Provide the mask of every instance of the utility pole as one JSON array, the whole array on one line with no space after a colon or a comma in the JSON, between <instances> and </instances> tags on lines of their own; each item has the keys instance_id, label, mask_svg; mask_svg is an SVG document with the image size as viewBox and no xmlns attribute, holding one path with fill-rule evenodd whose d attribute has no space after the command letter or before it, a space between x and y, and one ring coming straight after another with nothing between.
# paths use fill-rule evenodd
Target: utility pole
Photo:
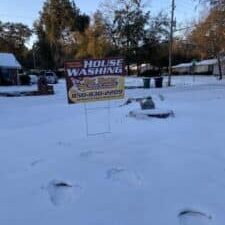
<instances>
[{"instance_id":1,"label":"utility pole","mask_svg":"<svg viewBox=\"0 0 225 225\"><path fill-rule=\"evenodd\" d=\"M171 86L172 68L172 64L173 50L173 41L174 25L175 21L174 20L175 2L175 0L172 0L172 4L171 17L170 32L169 48L169 73L168 82L168 86Z\"/></svg>"},{"instance_id":2,"label":"utility pole","mask_svg":"<svg viewBox=\"0 0 225 225\"><path fill-rule=\"evenodd\" d=\"M35 70L36 68L36 62L35 49L33 48L32 52L33 50L33 66Z\"/></svg>"}]
</instances>

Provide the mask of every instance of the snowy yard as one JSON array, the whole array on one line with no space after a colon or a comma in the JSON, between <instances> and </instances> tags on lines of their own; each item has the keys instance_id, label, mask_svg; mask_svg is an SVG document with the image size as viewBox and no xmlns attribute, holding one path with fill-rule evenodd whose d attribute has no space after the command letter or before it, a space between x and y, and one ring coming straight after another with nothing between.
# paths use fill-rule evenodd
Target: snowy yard
<instances>
[{"instance_id":1,"label":"snowy yard","mask_svg":"<svg viewBox=\"0 0 225 225\"><path fill-rule=\"evenodd\" d=\"M155 89L134 89L126 91L127 97L135 97L152 96L158 108L173 110L175 114L175 118L163 119L151 119L145 120L128 117L129 111L138 108L136 104L120 107L124 101L110 101L110 116L104 107L108 103L96 103L88 104L88 125L92 133L102 132L108 129L108 115L110 119L111 134L87 137L86 133L84 104L72 105L67 105L65 85L63 81L55 86L56 92L55 96L37 97L0 98L0 148L1 152L0 163L0 225L162 225L223 225L225 220L225 117L225 82L218 81L214 78L197 77L194 83L192 77L174 78L175 86L171 88ZM128 79L126 83L131 85L142 84L142 80L132 80ZM0 87L0 91L17 90L17 87L9 88ZM37 88L33 86L28 88L32 90ZM97 107L104 108L91 110Z\"/></svg>"},{"instance_id":2,"label":"snowy yard","mask_svg":"<svg viewBox=\"0 0 225 225\"><path fill-rule=\"evenodd\" d=\"M195 75L193 76L188 75L185 75L181 76L174 76L172 79L172 85L181 86L197 85L201 84L218 83L217 81L216 83L217 78L213 76L199 76ZM129 87L138 87L143 86L143 79L134 77L130 77L126 79L126 86ZM165 87L168 82L168 78L166 77L164 77L164 81L163 82ZM151 87L154 87L154 78L151 78Z\"/></svg>"}]
</instances>

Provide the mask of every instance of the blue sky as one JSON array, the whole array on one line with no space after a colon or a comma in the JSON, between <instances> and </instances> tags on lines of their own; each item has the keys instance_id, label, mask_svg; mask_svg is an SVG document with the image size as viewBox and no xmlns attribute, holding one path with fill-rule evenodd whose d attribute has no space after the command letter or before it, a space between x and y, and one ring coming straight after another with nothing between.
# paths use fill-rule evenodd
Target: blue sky
<instances>
[{"instance_id":1,"label":"blue sky","mask_svg":"<svg viewBox=\"0 0 225 225\"><path fill-rule=\"evenodd\" d=\"M32 27L33 22L38 16L38 12L41 10L44 0L0 0L0 20L5 21L22 22ZM197 13L195 10L195 4L192 2L195 0L176 0L176 17L179 22L189 20L193 17L197 15ZM153 15L154 14L161 9L165 9L168 13L170 9L171 0L146 0L147 5L150 9ZM83 12L90 13L94 12L98 8L100 0L75 0L77 5Z\"/></svg>"},{"instance_id":2,"label":"blue sky","mask_svg":"<svg viewBox=\"0 0 225 225\"><path fill-rule=\"evenodd\" d=\"M38 13L41 9L43 5L44 0L0 0L0 20L5 21L22 22L29 25L30 26L32 26L34 20L38 17ZM98 1L92 0L75 0L75 1L77 5L81 10L86 12L88 13L93 12L97 9L98 5Z\"/></svg>"}]
</instances>

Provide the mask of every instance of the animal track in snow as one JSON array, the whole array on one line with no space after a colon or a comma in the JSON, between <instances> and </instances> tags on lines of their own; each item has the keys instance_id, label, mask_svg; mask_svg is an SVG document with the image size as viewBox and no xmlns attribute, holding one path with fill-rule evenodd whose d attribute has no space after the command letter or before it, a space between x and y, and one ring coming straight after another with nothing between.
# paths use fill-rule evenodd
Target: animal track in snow
<instances>
[{"instance_id":1,"label":"animal track in snow","mask_svg":"<svg viewBox=\"0 0 225 225\"><path fill-rule=\"evenodd\" d=\"M54 181L50 182L47 188L48 193L51 201L53 205L58 206L65 204L69 204L72 203L79 198L81 194L82 188L80 185L73 185L67 182L52 180Z\"/></svg>"},{"instance_id":2,"label":"animal track in snow","mask_svg":"<svg viewBox=\"0 0 225 225\"><path fill-rule=\"evenodd\" d=\"M212 217L204 213L198 211L192 210L185 210L181 212L180 213L178 216L180 221L180 225L210 225L211 223Z\"/></svg>"},{"instance_id":3,"label":"animal track in snow","mask_svg":"<svg viewBox=\"0 0 225 225\"><path fill-rule=\"evenodd\" d=\"M142 181L141 177L137 174L133 172L131 172L123 168L115 167L116 168L112 168L108 170L107 169L106 175L106 179L123 184L130 186L138 186L142 185Z\"/></svg>"}]
</instances>

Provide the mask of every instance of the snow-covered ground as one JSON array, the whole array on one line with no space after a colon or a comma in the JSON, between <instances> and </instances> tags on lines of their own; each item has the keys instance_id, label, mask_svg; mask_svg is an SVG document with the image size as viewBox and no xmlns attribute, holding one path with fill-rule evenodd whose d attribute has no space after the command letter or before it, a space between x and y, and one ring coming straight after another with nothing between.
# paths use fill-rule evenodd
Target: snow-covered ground
<instances>
[{"instance_id":1,"label":"snow-covered ground","mask_svg":"<svg viewBox=\"0 0 225 225\"><path fill-rule=\"evenodd\" d=\"M89 133L99 133L111 130L110 134L87 137L85 118L85 108L84 104L74 105L68 105L66 99L65 83L62 81L55 86L56 95L52 96L8 98L0 97L0 148L1 152L0 163L0 224L7 225L120 225L224 225L225 217L225 127L224 123L225 113L225 82L218 81L214 78L197 78L193 84L191 77L173 79L175 87L159 89L134 89L126 91L126 97L135 97L152 96L158 108L162 108L174 111L176 117L167 119L137 119L127 116L131 110L138 108L135 104L119 107L124 101L110 101L110 113L108 109L108 103L98 103L86 104ZM37 88L33 86L28 88L32 90ZM0 92L7 89L0 87ZM8 89L18 90L14 87Z\"/></svg>"},{"instance_id":2,"label":"snow-covered ground","mask_svg":"<svg viewBox=\"0 0 225 225\"><path fill-rule=\"evenodd\" d=\"M201 76L193 75L195 76L189 75L185 75L183 76L173 76L172 79L172 85L181 86L197 85L201 84L218 83L217 81L217 77L213 76ZM130 77L126 79L126 86L129 87L139 87L143 86L143 79L135 77ZM166 86L168 82L168 77L164 77L163 84L164 82L164 86ZM154 87L154 78L151 78L151 87ZM146 79L145 77L144 79Z\"/></svg>"}]
</instances>

